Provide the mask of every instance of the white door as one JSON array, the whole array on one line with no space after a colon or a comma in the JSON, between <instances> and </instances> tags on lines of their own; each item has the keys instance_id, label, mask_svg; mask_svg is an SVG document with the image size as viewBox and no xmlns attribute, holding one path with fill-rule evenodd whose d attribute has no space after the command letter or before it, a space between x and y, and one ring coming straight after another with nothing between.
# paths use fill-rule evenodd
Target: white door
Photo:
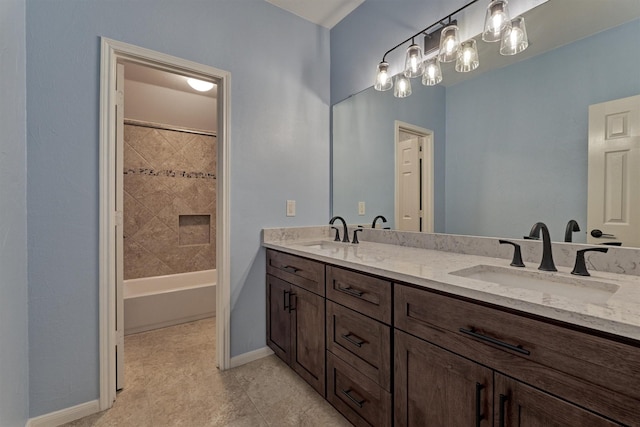
<instances>
[{"instance_id":1,"label":"white door","mask_svg":"<svg viewBox=\"0 0 640 427\"><path fill-rule=\"evenodd\" d=\"M640 247L640 95L592 105L589 110L588 201L587 231L588 243L597 244L616 241L621 242L623 246ZM601 237L593 236L602 233Z\"/></svg>"},{"instance_id":2,"label":"white door","mask_svg":"<svg viewBox=\"0 0 640 427\"><path fill-rule=\"evenodd\" d=\"M398 206L397 229L404 231L421 231L421 214L420 210L421 200L421 190L420 167L421 157L419 136L400 130L400 140L397 145L397 158L398 162L397 171L397 177L399 186L398 191Z\"/></svg>"},{"instance_id":3,"label":"white door","mask_svg":"<svg viewBox=\"0 0 640 427\"><path fill-rule=\"evenodd\" d=\"M116 262L116 270L115 274L116 286L116 390L121 390L124 386L124 326L123 265L123 256L124 250L123 243L123 173L124 155L123 151L124 131L124 64L117 64L116 89L117 94L116 113L116 144L115 163L116 171L115 175L116 181L115 201L116 217L115 226Z\"/></svg>"},{"instance_id":4,"label":"white door","mask_svg":"<svg viewBox=\"0 0 640 427\"><path fill-rule=\"evenodd\" d=\"M395 228L402 231L420 231L433 232L433 135L431 131L408 124L396 121L396 129L395 204Z\"/></svg>"}]
</instances>

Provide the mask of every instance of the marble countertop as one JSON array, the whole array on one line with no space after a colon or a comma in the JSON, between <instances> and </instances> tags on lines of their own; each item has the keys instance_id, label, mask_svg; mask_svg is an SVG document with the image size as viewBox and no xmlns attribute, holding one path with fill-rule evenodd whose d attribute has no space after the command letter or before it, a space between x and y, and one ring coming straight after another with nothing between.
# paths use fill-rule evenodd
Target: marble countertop
<instances>
[{"instance_id":1,"label":"marble countertop","mask_svg":"<svg viewBox=\"0 0 640 427\"><path fill-rule=\"evenodd\" d=\"M335 242L328 238L302 238L294 240L273 240L262 242L265 247L380 276L493 304L633 339L640 341L640 277L591 270L591 277L578 277L570 274L571 268L558 266L558 272L541 272L531 263L524 268L509 267L509 260L504 259L379 243L365 242L354 244ZM515 270L515 274L548 278L549 280L602 289L618 289L610 295L596 292L596 299L587 291L583 297L564 296L559 292L520 288L461 276L459 271L486 266L481 269L510 273Z\"/></svg>"}]
</instances>

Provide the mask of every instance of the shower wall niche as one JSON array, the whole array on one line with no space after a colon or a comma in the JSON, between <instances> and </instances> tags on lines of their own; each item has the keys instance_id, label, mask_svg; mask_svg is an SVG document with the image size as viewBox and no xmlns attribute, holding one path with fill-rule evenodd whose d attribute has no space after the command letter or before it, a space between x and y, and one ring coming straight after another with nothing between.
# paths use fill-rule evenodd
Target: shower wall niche
<instances>
[{"instance_id":1,"label":"shower wall niche","mask_svg":"<svg viewBox=\"0 0 640 427\"><path fill-rule=\"evenodd\" d=\"M215 136L202 133L153 127L126 120L124 130L124 280L215 269L216 251L216 164L217 142Z\"/></svg>"}]
</instances>

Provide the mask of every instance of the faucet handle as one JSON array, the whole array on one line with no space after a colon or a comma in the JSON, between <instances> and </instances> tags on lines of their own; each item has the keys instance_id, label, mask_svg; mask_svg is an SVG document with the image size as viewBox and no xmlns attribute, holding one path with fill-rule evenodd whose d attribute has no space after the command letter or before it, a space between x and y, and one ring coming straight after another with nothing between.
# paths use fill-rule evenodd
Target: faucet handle
<instances>
[{"instance_id":1,"label":"faucet handle","mask_svg":"<svg viewBox=\"0 0 640 427\"><path fill-rule=\"evenodd\" d=\"M332 226L331 229L335 230L335 236L334 241L340 241L339 229L336 227Z\"/></svg>"},{"instance_id":2,"label":"faucet handle","mask_svg":"<svg viewBox=\"0 0 640 427\"><path fill-rule=\"evenodd\" d=\"M576 259L574 267L571 274L575 275L586 276L591 276L586 267L585 258L585 252L594 251L606 253L608 250L608 248L599 247L595 248L589 248L576 251Z\"/></svg>"},{"instance_id":3,"label":"faucet handle","mask_svg":"<svg viewBox=\"0 0 640 427\"><path fill-rule=\"evenodd\" d=\"M354 229L352 243L354 244L358 244L359 242L357 235L357 233L363 231L363 228L356 228L358 229Z\"/></svg>"},{"instance_id":4,"label":"faucet handle","mask_svg":"<svg viewBox=\"0 0 640 427\"><path fill-rule=\"evenodd\" d=\"M514 248L513 258L511 264L509 265L516 267L525 267L525 263L524 265L521 254L521 249L519 244L509 241L501 239L499 241L500 244L508 244L513 246Z\"/></svg>"}]
</instances>

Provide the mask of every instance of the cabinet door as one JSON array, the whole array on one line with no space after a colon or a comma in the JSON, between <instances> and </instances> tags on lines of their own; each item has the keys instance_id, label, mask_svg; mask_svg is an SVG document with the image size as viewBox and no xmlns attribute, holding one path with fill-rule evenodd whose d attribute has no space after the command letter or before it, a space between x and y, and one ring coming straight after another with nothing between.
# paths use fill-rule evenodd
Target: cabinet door
<instances>
[{"instance_id":1,"label":"cabinet door","mask_svg":"<svg viewBox=\"0 0 640 427\"><path fill-rule=\"evenodd\" d=\"M579 407L503 375L495 373L494 425L498 427L512 426L517 427L568 427L573 426L578 427L587 426L591 427L612 426L618 426L622 425L610 421Z\"/></svg>"},{"instance_id":2,"label":"cabinet door","mask_svg":"<svg viewBox=\"0 0 640 427\"><path fill-rule=\"evenodd\" d=\"M289 365L291 358L290 354L291 336L290 307L291 293L291 285L271 275L267 275L267 345L283 360Z\"/></svg>"},{"instance_id":3,"label":"cabinet door","mask_svg":"<svg viewBox=\"0 0 640 427\"><path fill-rule=\"evenodd\" d=\"M423 426L438 427L461 426L488 426L492 425L490 413L492 406L492 374L491 370L403 332L395 330L395 394L394 401L396 426Z\"/></svg>"},{"instance_id":4,"label":"cabinet door","mask_svg":"<svg viewBox=\"0 0 640 427\"><path fill-rule=\"evenodd\" d=\"M291 286L291 367L323 396L325 396L325 298L296 286Z\"/></svg>"}]
</instances>

